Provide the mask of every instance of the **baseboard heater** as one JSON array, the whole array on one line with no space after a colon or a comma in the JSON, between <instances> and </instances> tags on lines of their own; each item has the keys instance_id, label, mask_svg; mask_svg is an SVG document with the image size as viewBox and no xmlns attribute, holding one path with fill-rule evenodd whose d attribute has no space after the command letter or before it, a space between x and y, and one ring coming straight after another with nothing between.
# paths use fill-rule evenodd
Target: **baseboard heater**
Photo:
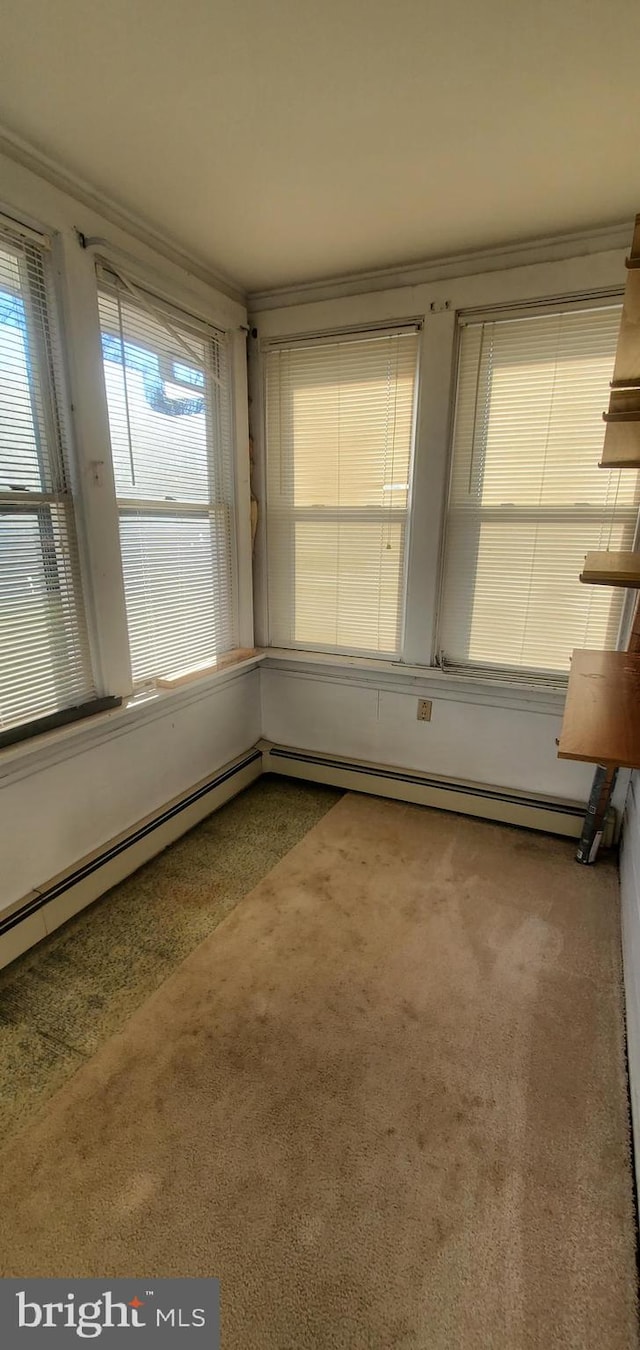
<instances>
[{"instance_id":1,"label":"baseboard heater","mask_svg":"<svg viewBox=\"0 0 640 1350\"><path fill-rule=\"evenodd\" d=\"M342 758L261 741L264 771L332 785L350 790L393 798L399 800L578 839L581 833L586 804L525 795L512 790L455 780L349 758ZM611 845L615 830L615 814L611 811L603 843Z\"/></svg>"},{"instance_id":2,"label":"baseboard heater","mask_svg":"<svg viewBox=\"0 0 640 1350\"><path fill-rule=\"evenodd\" d=\"M38 888L3 912L0 917L0 969L138 868L254 781L262 772L262 753L256 746L248 752L223 766L213 775L197 783L194 787L136 823L130 830L113 838L101 848L81 859L75 866Z\"/></svg>"},{"instance_id":3,"label":"baseboard heater","mask_svg":"<svg viewBox=\"0 0 640 1350\"><path fill-rule=\"evenodd\" d=\"M316 782L575 838L580 837L585 804L523 795L511 790L432 776L423 773L260 741L256 746L144 819L41 887L35 889L0 914L0 969L121 881L250 784L264 772ZM615 812L608 815L603 843L611 845L615 834Z\"/></svg>"}]
</instances>

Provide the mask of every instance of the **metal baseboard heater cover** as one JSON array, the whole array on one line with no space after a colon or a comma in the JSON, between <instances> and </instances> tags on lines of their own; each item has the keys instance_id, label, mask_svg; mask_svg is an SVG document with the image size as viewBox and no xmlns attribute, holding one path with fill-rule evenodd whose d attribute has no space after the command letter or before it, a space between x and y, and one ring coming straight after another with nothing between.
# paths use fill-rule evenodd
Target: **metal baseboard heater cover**
<instances>
[{"instance_id":1,"label":"metal baseboard heater cover","mask_svg":"<svg viewBox=\"0 0 640 1350\"><path fill-rule=\"evenodd\" d=\"M160 852L184 833L246 787L262 773L262 756L259 748L254 748L230 762L158 811L142 819L131 829L117 836L42 887L38 888L0 914L0 968L38 941ZM40 921L36 927L33 922L34 917ZM24 924L23 936L19 931Z\"/></svg>"},{"instance_id":2,"label":"metal baseboard heater cover","mask_svg":"<svg viewBox=\"0 0 640 1350\"><path fill-rule=\"evenodd\" d=\"M256 746L134 826L84 858L74 866L5 909L0 915L0 969L121 881L266 772L334 786L579 839L585 810L584 804L523 795L511 790L434 776L428 774L260 741ZM608 813L603 844L610 845L615 837L615 812Z\"/></svg>"},{"instance_id":3,"label":"metal baseboard heater cover","mask_svg":"<svg viewBox=\"0 0 640 1350\"><path fill-rule=\"evenodd\" d=\"M573 838L580 838L586 808L584 803L557 800L541 796L524 795L513 790L433 776L424 773L289 747L261 741L264 771L333 785L356 791L394 798L400 800ZM604 846L612 845L615 832L615 814L612 810L608 818Z\"/></svg>"}]
</instances>

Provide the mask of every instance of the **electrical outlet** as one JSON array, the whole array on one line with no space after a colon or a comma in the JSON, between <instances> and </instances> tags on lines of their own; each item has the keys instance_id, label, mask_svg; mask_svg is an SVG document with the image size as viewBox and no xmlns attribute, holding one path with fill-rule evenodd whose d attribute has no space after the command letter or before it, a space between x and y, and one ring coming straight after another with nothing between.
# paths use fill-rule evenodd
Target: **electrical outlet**
<instances>
[{"instance_id":1,"label":"electrical outlet","mask_svg":"<svg viewBox=\"0 0 640 1350\"><path fill-rule=\"evenodd\" d=\"M427 699L418 699L417 710L417 720L427 722L431 720L432 708L432 701Z\"/></svg>"}]
</instances>

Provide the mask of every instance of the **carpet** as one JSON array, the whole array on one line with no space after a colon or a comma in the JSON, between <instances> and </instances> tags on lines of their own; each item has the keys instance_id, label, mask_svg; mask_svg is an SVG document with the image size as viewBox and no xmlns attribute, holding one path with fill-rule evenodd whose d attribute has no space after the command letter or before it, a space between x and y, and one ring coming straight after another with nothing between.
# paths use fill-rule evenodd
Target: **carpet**
<instances>
[{"instance_id":1,"label":"carpet","mask_svg":"<svg viewBox=\"0 0 640 1350\"><path fill-rule=\"evenodd\" d=\"M124 1024L181 962L343 794L335 788L264 775L164 851L0 972L0 1141L28 1122L52 1094Z\"/></svg>"},{"instance_id":2,"label":"carpet","mask_svg":"<svg viewBox=\"0 0 640 1350\"><path fill-rule=\"evenodd\" d=\"M0 1154L0 1267L4 1275L219 1275L224 1350L430 1350L627 1349L637 1346L634 1233L624 1066L617 875L612 865L578 868L569 842L385 801L348 794L293 848L140 1009Z\"/></svg>"}]
</instances>

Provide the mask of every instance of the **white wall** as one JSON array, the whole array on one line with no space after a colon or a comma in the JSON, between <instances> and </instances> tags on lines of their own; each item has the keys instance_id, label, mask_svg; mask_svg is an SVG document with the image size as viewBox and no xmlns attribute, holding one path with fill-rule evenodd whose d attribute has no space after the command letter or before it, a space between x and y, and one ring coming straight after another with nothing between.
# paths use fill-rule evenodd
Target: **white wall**
<instances>
[{"instance_id":1,"label":"white wall","mask_svg":"<svg viewBox=\"0 0 640 1350\"><path fill-rule=\"evenodd\" d=\"M253 669L174 704L170 710L146 705L145 714L132 718L130 727L123 717L116 730L101 732L102 739L81 749L69 749L46 767L24 765L20 777L17 773L0 788L0 872L3 906L10 905L144 817L255 744L260 734L259 670Z\"/></svg>"},{"instance_id":2,"label":"white wall","mask_svg":"<svg viewBox=\"0 0 640 1350\"><path fill-rule=\"evenodd\" d=\"M431 722L417 722L417 691L399 692L371 683L342 682L336 679L262 668L262 736L279 744L371 761L477 783L520 790L566 800L586 801L593 773L593 767L557 760L555 740L560 731L561 714L522 706L508 708L442 696L421 684L419 694L433 699Z\"/></svg>"},{"instance_id":3,"label":"white wall","mask_svg":"<svg viewBox=\"0 0 640 1350\"><path fill-rule=\"evenodd\" d=\"M640 774L634 773L631 780L625 815L620 860L620 875L622 918L622 936L629 1072L636 1169L636 1186L640 1195Z\"/></svg>"}]
</instances>

